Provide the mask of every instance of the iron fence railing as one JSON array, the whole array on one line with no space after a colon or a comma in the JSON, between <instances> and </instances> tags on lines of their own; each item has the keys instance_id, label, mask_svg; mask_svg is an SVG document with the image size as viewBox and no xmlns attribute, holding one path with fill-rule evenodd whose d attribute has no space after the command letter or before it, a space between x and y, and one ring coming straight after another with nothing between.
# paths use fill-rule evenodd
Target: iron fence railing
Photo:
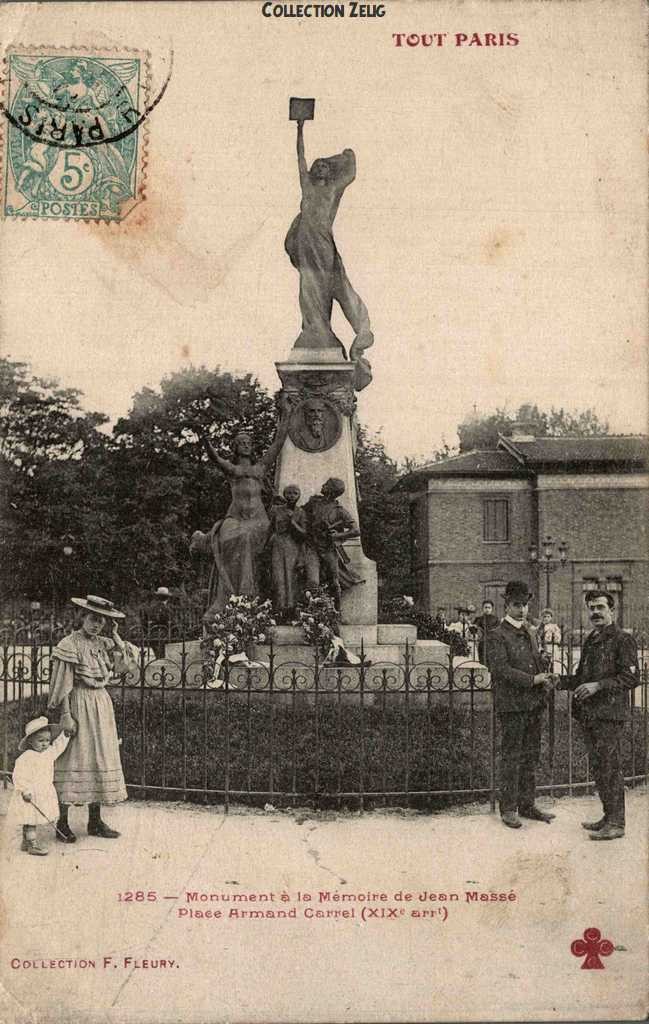
<instances>
[{"instance_id":1,"label":"iron fence railing","mask_svg":"<svg viewBox=\"0 0 649 1024\"><path fill-rule=\"evenodd\" d=\"M359 665L330 665L310 647L304 660L295 660L295 650L270 646L254 653L260 659L252 664L223 662L218 679L203 664L199 642L154 631L130 636L138 642L138 668L111 684L126 781L132 797L192 800L223 803L239 802L364 808L390 804L425 807L482 799L496 805L499 732L488 670L475 659L475 651L458 657L439 644L402 645L399 661L383 661L361 654ZM0 637L1 730L2 768L6 787L25 721L46 709L52 644L5 634ZM570 693L562 691L550 694L538 780L540 790L557 795L588 791L593 784L579 730L573 727ZM626 781L630 786L647 780L649 651L644 633L639 633L640 683L629 700L630 710L624 733L623 758ZM584 636L562 627L562 640L545 645L553 672L564 675L574 672Z\"/></svg>"}]
</instances>

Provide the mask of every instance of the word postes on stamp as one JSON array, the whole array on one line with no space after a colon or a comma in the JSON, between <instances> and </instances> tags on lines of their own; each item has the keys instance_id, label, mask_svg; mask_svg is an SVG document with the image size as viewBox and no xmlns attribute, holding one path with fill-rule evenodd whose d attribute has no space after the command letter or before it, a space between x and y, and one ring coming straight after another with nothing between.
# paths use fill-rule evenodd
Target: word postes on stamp
<instances>
[{"instance_id":1,"label":"word postes on stamp","mask_svg":"<svg viewBox=\"0 0 649 1024\"><path fill-rule=\"evenodd\" d=\"M19 51L12 49L5 55L3 159L3 211L5 217L121 221L144 196L146 129L147 62L145 53L133 51L114 52L109 54L25 48Z\"/></svg>"}]
</instances>

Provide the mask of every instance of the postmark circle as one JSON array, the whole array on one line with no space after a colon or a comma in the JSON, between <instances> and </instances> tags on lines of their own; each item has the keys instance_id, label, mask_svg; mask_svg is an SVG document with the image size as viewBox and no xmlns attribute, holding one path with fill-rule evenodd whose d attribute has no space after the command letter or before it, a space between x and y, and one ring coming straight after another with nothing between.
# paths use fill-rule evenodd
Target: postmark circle
<instances>
[{"instance_id":1,"label":"postmark circle","mask_svg":"<svg viewBox=\"0 0 649 1024\"><path fill-rule=\"evenodd\" d=\"M163 97L169 83L173 67L173 51L171 51L168 71L159 92L151 102L142 106L137 95L140 88L139 80L134 91L129 85L140 69L140 61L136 59L108 59L86 55L37 56L31 59L25 54L9 54L10 82L12 77L20 83L12 95L8 105L0 104L0 108L11 125L33 142L63 149L88 148L119 143L135 133Z\"/></svg>"}]
</instances>

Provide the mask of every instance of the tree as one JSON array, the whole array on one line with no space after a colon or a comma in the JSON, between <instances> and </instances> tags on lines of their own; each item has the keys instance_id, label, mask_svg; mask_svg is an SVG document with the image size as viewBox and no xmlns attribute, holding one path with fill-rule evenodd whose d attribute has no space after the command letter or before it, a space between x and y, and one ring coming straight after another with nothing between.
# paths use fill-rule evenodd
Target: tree
<instances>
[{"instance_id":1,"label":"tree","mask_svg":"<svg viewBox=\"0 0 649 1024\"><path fill-rule=\"evenodd\" d=\"M219 449L227 454L239 429L250 429L257 454L266 448L274 432L274 401L251 375L239 377L202 367L184 370L165 378L158 389L144 388L134 396L132 410L115 427L111 438L96 429L107 417L82 411L79 392L31 376L26 365L3 360L0 399L5 414L0 433L4 510L0 552L4 595L23 595L59 604L73 592L98 592L118 601L132 601L161 585L199 588L203 570L190 561L188 542L194 529L210 527L227 510L230 489L220 473L207 462L195 431L205 430Z\"/></svg>"},{"instance_id":2,"label":"tree","mask_svg":"<svg viewBox=\"0 0 649 1024\"><path fill-rule=\"evenodd\" d=\"M2 532L0 542L0 572L4 594L51 598L61 576L71 578L79 552L77 516L85 489L90 496L95 489L89 473L90 467L109 444L109 438L97 429L108 420L103 414L83 411L78 390L61 387L57 380L34 376L27 364L0 357L0 479ZM66 563L63 550L70 535L75 539L75 558Z\"/></svg>"},{"instance_id":3,"label":"tree","mask_svg":"<svg viewBox=\"0 0 649 1024\"><path fill-rule=\"evenodd\" d=\"M88 508L95 508L100 500L94 457L80 460L54 460L41 464L28 474L15 471L7 473L6 502L1 543L3 592L15 596L24 595L58 605L72 591L88 592L101 591L102 577L97 578L94 568L103 548L101 531L87 530Z\"/></svg>"},{"instance_id":4,"label":"tree","mask_svg":"<svg viewBox=\"0 0 649 1024\"><path fill-rule=\"evenodd\" d=\"M516 423L525 424L525 430L536 437L559 437L576 436L583 437L605 435L609 430L609 423L600 421L594 409L573 412L552 407L549 412L542 411L536 405L522 404L515 413L502 409L497 409L491 414L470 414L458 425L459 448L461 452L477 449L496 449L498 442L499 434L508 435Z\"/></svg>"},{"instance_id":5,"label":"tree","mask_svg":"<svg viewBox=\"0 0 649 1024\"><path fill-rule=\"evenodd\" d=\"M203 575L200 565L191 562L187 543L194 530L208 528L225 514L230 500L230 489L222 474L206 458L198 436L204 432L219 451L229 456L235 435L242 430L251 432L255 457L261 455L274 435L276 418L274 401L251 374L238 377L202 366L188 368L163 378L159 390L144 388L135 395L129 416L119 420L114 430L115 450L112 457L112 473L116 513L115 526L124 554L115 556L120 571L119 584L127 595L135 590L148 590L157 585L198 587Z\"/></svg>"},{"instance_id":6,"label":"tree","mask_svg":"<svg viewBox=\"0 0 649 1024\"><path fill-rule=\"evenodd\" d=\"M366 555L377 563L377 569L381 584L381 597L384 598L411 592L412 585L410 561L409 510L407 495L392 492L401 472L395 461L387 455L380 435L370 435L365 428L359 426L356 459L356 470L359 493L359 516L363 548Z\"/></svg>"},{"instance_id":7,"label":"tree","mask_svg":"<svg viewBox=\"0 0 649 1024\"><path fill-rule=\"evenodd\" d=\"M181 453L201 459L200 450L196 445L196 432L205 431L218 449L230 452L232 439L240 430L248 430L252 434L256 455L260 455L268 444L274 428L275 416L273 400L250 373L238 378L217 368L212 370L203 366L186 368L162 379L159 391L146 387L135 394L129 416L117 422L113 436L128 449L143 443L152 453Z\"/></svg>"},{"instance_id":8,"label":"tree","mask_svg":"<svg viewBox=\"0 0 649 1024\"><path fill-rule=\"evenodd\" d=\"M71 388L62 388L57 380L34 376L27 364L0 357L0 459L25 472L33 472L35 466L49 460L77 459L87 451L103 444L104 439L97 429L108 421L108 417L99 413L87 413L82 410L80 402L81 392Z\"/></svg>"}]
</instances>

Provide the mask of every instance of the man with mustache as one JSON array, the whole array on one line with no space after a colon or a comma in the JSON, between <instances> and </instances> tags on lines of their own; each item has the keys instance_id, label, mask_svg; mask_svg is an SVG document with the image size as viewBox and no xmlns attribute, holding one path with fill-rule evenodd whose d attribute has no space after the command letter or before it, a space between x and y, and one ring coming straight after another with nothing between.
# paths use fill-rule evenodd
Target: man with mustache
<instances>
[{"instance_id":1,"label":"man with mustache","mask_svg":"<svg viewBox=\"0 0 649 1024\"><path fill-rule=\"evenodd\" d=\"M633 637L617 626L614 620L614 599L610 593L600 590L586 592L585 599L593 629L585 641L580 661L574 676L563 681L559 688L571 689L573 693L573 714L581 726L588 752L593 775L604 810L603 817L596 822L582 822L592 840L610 840L623 837L625 826L625 792L620 749L624 723L628 715L628 695L640 681L636 643Z\"/></svg>"}]
</instances>

